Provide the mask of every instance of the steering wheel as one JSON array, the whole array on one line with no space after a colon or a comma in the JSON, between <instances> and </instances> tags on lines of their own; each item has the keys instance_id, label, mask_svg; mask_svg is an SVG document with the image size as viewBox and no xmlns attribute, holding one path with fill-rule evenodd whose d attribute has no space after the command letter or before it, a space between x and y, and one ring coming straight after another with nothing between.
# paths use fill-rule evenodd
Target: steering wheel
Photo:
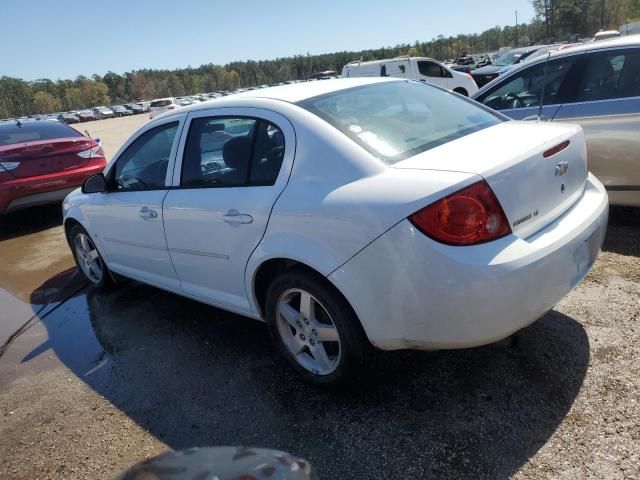
<instances>
[{"instance_id":1,"label":"steering wheel","mask_svg":"<svg viewBox=\"0 0 640 480\"><path fill-rule=\"evenodd\" d=\"M221 167L219 163L215 162L210 162L205 164L201 164L201 173L204 174L212 173L217 172L221 170Z\"/></svg>"},{"instance_id":2,"label":"steering wheel","mask_svg":"<svg viewBox=\"0 0 640 480\"><path fill-rule=\"evenodd\" d=\"M507 92L504 96L504 101L508 108L520 108L524 106L524 103L522 99L516 94L512 92Z\"/></svg>"},{"instance_id":3,"label":"steering wheel","mask_svg":"<svg viewBox=\"0 0 640 480\"><path fill-rule=\"evenodd\" d=\"M130 188L131 181L140 184L145 188L149 186L144 182L144 181L136 177L127 174L123 174L115 180L120 188L125 190Z\"/></svg>"}]
</instances>

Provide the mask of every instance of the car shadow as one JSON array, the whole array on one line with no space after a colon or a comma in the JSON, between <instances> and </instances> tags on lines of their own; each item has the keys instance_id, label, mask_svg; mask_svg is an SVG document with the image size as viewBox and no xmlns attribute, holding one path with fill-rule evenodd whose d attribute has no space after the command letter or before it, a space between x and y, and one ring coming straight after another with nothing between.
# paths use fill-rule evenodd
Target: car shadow
<instances>
[{"instance_id":1,"label":"car shadow","mask_svg":"<svg viewBox=\"0 0 640 480\"><path fill-rule=\"evenodd\" d=\"M602 250L629 256L640 256L640 208L617 207L611 206L609 213L609 219L605 241Z\"/></svg>"},{"instance_id":2,"label":"car shadow","mask_svg":"<svg viewBox=\"0 0 640 480\"><path fill-rule=\"evenodd\" d=\"M284 450L310 460L322 478L423 478L445 476L453 478L509 478L543 446L567 415L581 387L589 364L589 342L584 328L573 319L553 310L509 339L484 347L457 351L385 353L367 378L341 391L326 391L303 382L290 370L272 346L266 325L129 280L107 293L85 288L43 319L49 339L24 357L25 362L50 348L71 371L145 429L175 450L195 446L246 445Z\"/></svg>"},{"instance_id":3,"label":"car shadow","mask_svg":"<svg viewBox=\"0 0 640 480\"><path fill-rule=\"evenodd\" d=\"M0 241L8 240L14 238L46 230L58 226L62 225L62 209L61 204L55 204L53 205L31 207L0 216Z\"/></svg>"}]
</instances>

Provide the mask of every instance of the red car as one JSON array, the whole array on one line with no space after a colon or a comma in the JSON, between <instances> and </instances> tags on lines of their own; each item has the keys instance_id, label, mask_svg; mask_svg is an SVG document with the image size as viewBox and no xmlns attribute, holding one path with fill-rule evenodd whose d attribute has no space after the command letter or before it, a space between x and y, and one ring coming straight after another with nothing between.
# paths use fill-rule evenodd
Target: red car
<instances>
[{"instance_id":1,"label":"red car","mask_svg":"<svg viewBox=\"0 0 640 480\"><path fill-rule=\"evenodd\" d=\"M30 206L61 202L69 192L81 185L86 178L103 170L106 165L105 155L100 143L85 136L69 126L54 120L0 122L0 214L6 213Z\"/></svg>"}]
</instances>

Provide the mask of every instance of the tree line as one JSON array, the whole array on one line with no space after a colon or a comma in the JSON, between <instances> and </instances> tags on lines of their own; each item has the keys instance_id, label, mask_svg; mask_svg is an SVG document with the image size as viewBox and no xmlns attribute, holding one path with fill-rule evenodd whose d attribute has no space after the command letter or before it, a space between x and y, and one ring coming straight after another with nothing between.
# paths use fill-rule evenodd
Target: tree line
<instances>
[{"instance_id":1,"label":"tree line","mask_svg":"<svg viewBox=\"0 0 640 480\"><path fill-rule=\"evenodd\" d=\"M530 22L517 25L497 26L475 34L445 37L440 35L430 40L360 51L346 51L315 55L299 55L272 60L233 62L223 66L211 64L172 70L145 69L119 74L110 71L103 76L95 74L90 79L80 75L74 80L58 80L42 79L27 81L7 76L0 77L0 118L82 109L100 105L115 104L160 97L177 96L283 82L288 80L305 79L315 73L328 70L340 71L349 61L387 58L400 55L427 56L439 59L453 58L463 52L473 53L495 51L502 47L521 46L547 38L554 38L559 41L565 40L572 34L591 36L600 29L615 28L620 24L640 16L640 0L531 0L537 16Z\"/></svg>"}]
</instances>

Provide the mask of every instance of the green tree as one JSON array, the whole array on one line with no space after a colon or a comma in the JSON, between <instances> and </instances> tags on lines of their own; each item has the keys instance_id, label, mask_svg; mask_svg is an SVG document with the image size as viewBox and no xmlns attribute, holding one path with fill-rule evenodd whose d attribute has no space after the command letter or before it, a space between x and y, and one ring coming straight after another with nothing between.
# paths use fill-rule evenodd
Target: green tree
<instances>
[{"instance_id":1,"label":"green tree","mask_svg":"<svg viewBox=\"0 0 640 480\"><path fill-rule=\"evenodd\" d=\"M61 109L61 101L49 93L42 91L37 91L33 96L33 111L36 113L50 113L58 111Z\"/></svg>"}]
</instances>

